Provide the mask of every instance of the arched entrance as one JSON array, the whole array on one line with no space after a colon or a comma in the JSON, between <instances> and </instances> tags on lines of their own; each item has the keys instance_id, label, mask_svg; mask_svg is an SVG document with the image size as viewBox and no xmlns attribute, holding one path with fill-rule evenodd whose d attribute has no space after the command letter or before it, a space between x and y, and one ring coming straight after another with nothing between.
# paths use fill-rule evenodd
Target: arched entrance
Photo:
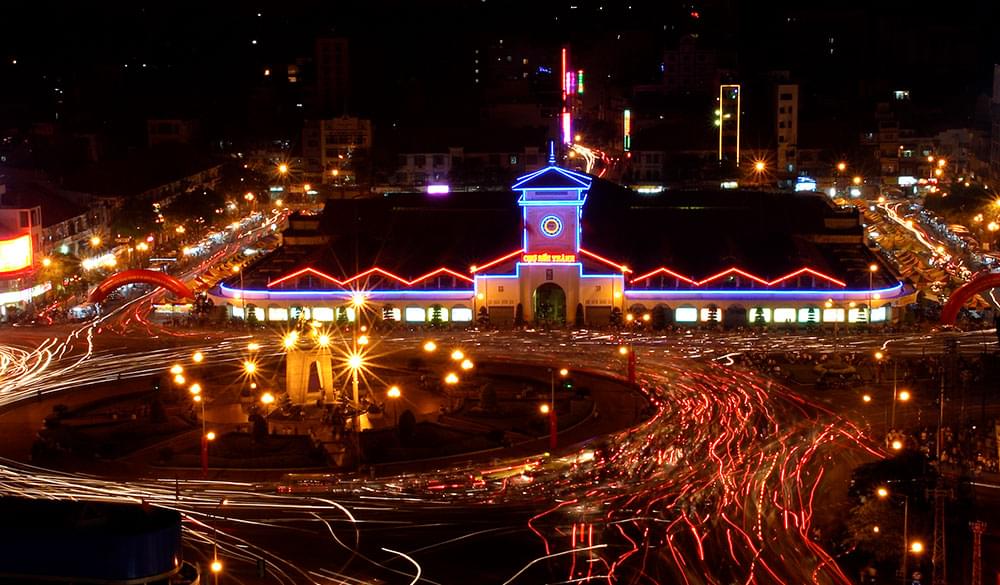
<instances>
[{"instance_id":1,"label":"arched entrance","mask_svg":"<svg viewBox=\"0 0 1000 585\"><path fill-rule=\"evenodd\" d=\"M534 318L536 323L544 323L554 325L563 325L566 321L566 297L565 292L559 285L549 282L541 285L536 289L533 295Z\"/></svg>"},{"instance_id":2,"label":"arched entrance","mask_svg":"<svg viewBox=\"0 0 1000 585\"><path fill-rule=\"evenodd\" d=\"M991 288L1000 287L1000 273L985 273L977 276L958 289L953 292L948 301L942 309L941 318L941 324L954 324L960 309L977 294Z\"/></svg>"}]
</instances>

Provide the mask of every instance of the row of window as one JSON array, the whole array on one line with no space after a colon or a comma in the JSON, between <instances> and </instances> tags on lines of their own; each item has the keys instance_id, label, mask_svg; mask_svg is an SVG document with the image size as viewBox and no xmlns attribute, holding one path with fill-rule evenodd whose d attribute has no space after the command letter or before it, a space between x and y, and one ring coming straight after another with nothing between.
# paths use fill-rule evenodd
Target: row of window
<instances>
[{"instance_id":1,"label":"row of window","mask_svg":"<svg viewBox=\"0 0 1000 585\"><path fill-rule=\"evenodd\" d=\"M265 308L248 305L246 310L248 314L252 312L258 321L285 322L302 318L312 321L333 322L338 320L338 311L341 319L346 318L349 323L355 321L355 310L351 307L334 308L330 307L271 307ZM392 307L382 308L381 315L382 320L404 321L408 323L422 323L436 321L470 322L474 319L472 309L460 306L449 308L444 307L430 308L412 306L401 309ZM240 306L233 306L232 311L233 318L244 318L244 309Z\"/></svg>"},{"instance_id":2,"label":"row of window","mask_svg":"<svg viewBox=\"0 0 1000 585\"><path fill-rule=\"evenodd\" d=\"M814 307L800 308L758 308L747 310L747 318L750 323L842 323L846 321L850 323L863 323L868 322L865 308L852 308L848 310L841 308L826 308L822 309ZM680 323L694 323L699 322L722 321L722 309L703 308L699 310L694 307L679 307L674 310L674 321ZM887 308L883 306L871 310L871 322L884 322L887 318Z\"/></svg>"}]
</instances>

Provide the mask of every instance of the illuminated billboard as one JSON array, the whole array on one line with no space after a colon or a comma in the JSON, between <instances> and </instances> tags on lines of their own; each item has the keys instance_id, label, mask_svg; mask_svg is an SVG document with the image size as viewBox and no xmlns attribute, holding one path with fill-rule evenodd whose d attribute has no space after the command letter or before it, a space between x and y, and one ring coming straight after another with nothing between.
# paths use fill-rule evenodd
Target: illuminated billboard
<instances>
[{"instance_id":1,"label":"illuminated billboard","mask_svg":"<svg viewBox=\"0 0 1000 585\"><path fill-rule=\"evenodd\" d=\"M0 273L19 271L31 267L32 263L32 257L31 240L30 235L25 234L11 239L0 240Z\"/></svg>"}]
</instances>

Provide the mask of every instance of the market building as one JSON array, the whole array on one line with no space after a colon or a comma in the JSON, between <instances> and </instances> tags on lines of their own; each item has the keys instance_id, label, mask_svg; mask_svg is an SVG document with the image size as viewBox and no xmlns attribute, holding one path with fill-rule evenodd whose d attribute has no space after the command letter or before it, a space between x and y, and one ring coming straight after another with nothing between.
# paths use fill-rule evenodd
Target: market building
<instances>
[{"instance_id":1,"label":"market building","mask_svg":"<svg viewBox=\"0 0 1000 585\"><path fill-rule=\"evenodd\" d=\"M557 165L551 155L548 165L516 180L511 193L466 192L389 194L377 199L329 201L321 215L293 215L281 247L216 286L211 295L237 319L252 312L259 321L282 322L303 318L322 322L351 321L361 299L376 318L416 325L432 322L468 323L485 319L500 327L518 322L599 326L617 320L647 320L657 306L668 322L696 325L717 323L723 326L885 322L897 318L897 308L913 301L913 290L866 246L858 210L837 208L822 194L731 190L667 191L644 195Z\"/></svg>"}]
</instances>

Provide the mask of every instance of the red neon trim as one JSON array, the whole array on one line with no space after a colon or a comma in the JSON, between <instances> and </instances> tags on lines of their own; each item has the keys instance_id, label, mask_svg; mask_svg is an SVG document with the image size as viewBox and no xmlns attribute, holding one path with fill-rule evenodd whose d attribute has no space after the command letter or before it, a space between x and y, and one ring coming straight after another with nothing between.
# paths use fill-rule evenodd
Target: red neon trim
<instances>
[{"instance_id":1,"label":"red neon trim","mask_svg":"<svg viewBox=\"0 0 1000 585\"><path fill-rule=\"evenodd\" d=\"M740 269L733 267L714 275L699 281L696 281L672 271L663 266L658 268L631 280L633 284L647 279L661 273L669 275L685 281L695 286L700 286L734 272L751 279L764 285L770 287L805 273L811 274L817 277L828 281L841 287L847 287L846 283L840 280L810 268L804 267L798 270L780 277L772 281L767 281L755 275L746 272Z\"/></svg>"},{"instance_id":2,"label":"red neon trim","mask_svg":"<svg viewBox=\"0 0 1000 585\"><path fill-rule=\"evenodd\" d=\"M475 281L473 279L444 267L443 267L414 279L411 283L416 283L427 279L441 273L445 273L464 280L471 283Z\"/></svg>"},{"instance_id":3,"label":"red neon trim","mask_svg":"<svg viewBox=\"0 0 1000 585\"><path fill-rule=\"evenodd\" d=\"M271 287L290 279L298 276L307 272L310 272L322 278L338 284L343 284L340 280L336 278L310 267L306 267L297 271L280 278L267 284L267 287Z\"/></svg>"},{"instance_id":4,"label":"red neon trim","mask_svg":"<svg viewBox=\"0 0 1000 585\"><path fill-rule=\"evenodd\" d=\"M502 262L510 259L522 254L525 250L522 248L480 266L475 266L470 268L470 273L475 273L491 267Z\"/></svg>"},{"instance_id":5,"label":"red neon trim","mask_svg":"<svg viewBox=\"0 0 1000 585\"><path fill-rule=\"evenodd\" d=\"M810 268L804 267L792 273L788 274L770 282L768 286L772 286L784 281L795 277L804 273L808 273L843 287L847 287L846 283L823 273L817 271Z\"/></svg>"},{"instance_id":6,"label":"red neon trim","mask_svg":"<svg viewBox=\"0 0 1000 585\"><path fill-rule=\"evenodd\" d=\"M660 273L664 273L694 285L697 282L692 279L674 272L664 267L661 267L634 279L630 282L635 283L644 280Z\"/></svg>"},{"instance_id":7,"label":"red neon trim","mask_svg":"<svg viewBox=\"0 0 1000 585\"><path fill-rule=\"evenodd\" d=\"M734 272L740 275L756 281L768 287L769 282L761 278L731 266L731 268L700 281L696 282L698 286L708 283Z\"/></svg>"},{"instance_id":8,"label":"red neon trim","mask_svg":"<svg viewBox=\"0 0 1000 585\"><path fill-rule=\"evenodd\" d=\"M579 252L592 258L616 268L623 273L629 273L633 271L626 266L618 263L582 248L579 248Z\"/></svg>"},{"instance_id":9,"label":"red neon trim","mask_svg":"<svg viewBox=\"0 0 1000 585\"><path fill-rule=\"evenodd\" d=\"M441 273L446 273L469 282L473 282L472 279L459 273L443 267L419 277L411 281L392 273L378 267L374 267L345 280L341 280L310 267L306 267L267 284L267 287L271 287L280 283L308 272L316 275L340 286L344 286L375 273L377 273L394 280L406 286L410 286Z\"/></svg>"}]
</instances>

